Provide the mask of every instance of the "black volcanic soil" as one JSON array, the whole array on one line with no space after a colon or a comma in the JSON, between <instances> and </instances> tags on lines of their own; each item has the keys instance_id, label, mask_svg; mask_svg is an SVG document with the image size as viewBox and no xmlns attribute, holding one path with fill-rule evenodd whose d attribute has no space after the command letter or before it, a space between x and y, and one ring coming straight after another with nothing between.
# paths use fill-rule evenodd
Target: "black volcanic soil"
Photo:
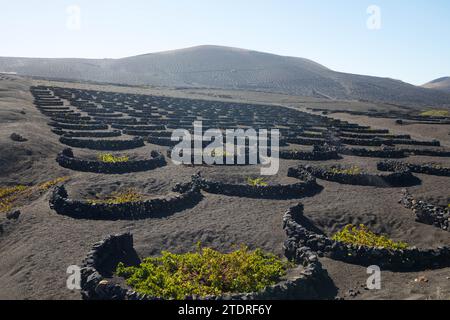
<instances>
[{"instance_id":1,"label":"black volcanic soil","mask_svg":"<svg viewBox=\"0 0 450 320\"><path fill-rule=\"evenodd\" d=\"M7 221L4 215L0 216L3 231L0 235L0 299L80 299L79 292L66 290L66 267L80 263L93 244L110 234L131 231L134 235L136 248L142 257L158 254L162 250L181 252L194 249L198 241L220 250L231 250L236 245L244 244L282 255L282 246L285 236L282 227L282 216L287 209L301 201L305 206L305 215L329 236L348 223L364 223L377 232L389 234L393 239L406 241L411 245L427 248L450 244L450 233L416 222L411 212L398 203L401 193L401 188L358 187L318 180L325 190L313 197L295 200L264 200L206 194L203 200L195 207L164 218L135 221L103 221L77 220L56 214L48 206L49 192L38 199L19 208L22 213L18 221ZM47 125L48 119L39 113L32 103L32 98L28 91L29 82L21 79L0 81L0 185L21 184L34 184L70 174L71 179L66 185L71 198L84 199L97 195L106 195L112 191L133 187L150 196L167 194L176 183L189 181L192 174L201 171L207 177L225 178L229 175L251 175L258 172L258 167L198 167L176 166L169 161L168 166L147 172L121 175L104 175L76 172L61 168L55 161L56 154L64 148ZM368 276L365 268L327 259L321 259L338 290L338 296L353 299L450 299L450 268L412 273L382 272L382 291L369 291L362 288ZM429 200L443 201L449 196L450 178L418 175L423 184L410 188L411 193ZM320 163L355 164L368 171L375 172L378 159L346 157L341 160ZM279 183L292 183L296 180L286 177L288 168L306 161L282 161L279 174L269 180ZM427 128L408 126L407 130L418 130L413 134L424 139L449 139ZM407 161L434 161L450 167L449 158L411 157ZM159 147L146 144L145 148L124 152L142 156ZM13 142L9 137L13 131L27 138L27 142ZM94 155L94 151L74 149L75 156ZM429 282L413 282L420 276L424 276ZM352 298L349 291L361 292ZM386 120L387 128L391 120Z\"/></svg>"}]
</instances>

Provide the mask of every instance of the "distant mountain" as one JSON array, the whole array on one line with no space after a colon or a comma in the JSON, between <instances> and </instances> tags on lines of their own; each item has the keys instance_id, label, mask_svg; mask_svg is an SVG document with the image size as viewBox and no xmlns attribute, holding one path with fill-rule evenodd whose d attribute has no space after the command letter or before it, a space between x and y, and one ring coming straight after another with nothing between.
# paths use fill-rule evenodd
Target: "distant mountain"
<instances>
[{"instance_id":1,"label":"distant mountain","mask_svg":"<svg viewBox=\"0 0 450 320\"><path fill-rule=\"evenodd\" d=\"M307 59L283 56L241 49L216 46L200 46L191 48L143 55L120 59L53 59L31 58L0 58L0 71L16 72L20 75L36 76L40 77L137 85L150 85L180 87L200 87L253 90L345 100L363 100L414 105L450 105L450 93L438 92L409 84L397 80L336 72Z\"/></svg>"},{"instance_id":2,"label":"distant mountain","mask_svg":"<svg viewBox=\"0 0 450 320\"><path fill-rule=\"evenodd\" d=\"M443 91L449 93L450 93L450 77L443 77L432 81L428 83L423 85L424 88L434 89Z\"/></svg>"}]
</instances>

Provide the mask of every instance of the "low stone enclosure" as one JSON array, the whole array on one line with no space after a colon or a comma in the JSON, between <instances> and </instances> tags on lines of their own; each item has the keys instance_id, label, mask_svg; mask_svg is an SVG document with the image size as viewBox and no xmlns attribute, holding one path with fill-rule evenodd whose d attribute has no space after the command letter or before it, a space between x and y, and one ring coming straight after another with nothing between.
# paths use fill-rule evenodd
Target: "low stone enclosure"
<instances>
[{"instance_id":1,"label":"low stone enclosure","mask_svg":"<svg viewBox=\"0 0 450 320\"><path fill-rule=\"evenodd\" d=\"M134 248L133 237L130 233L112 235L94 245L83 262L81 272L81 293L83 300L163 300L159 298L141 294L112 282L111 278L119 262L129 265L138 265L140 260ZM308 248L299 248L296 252L295 260L303 266L297 275L272 286L266 287L262 292L226 294L219 296L209 296L205 297L191 296L185 297L186 300L262 300L293 299L300 300L321 298L317 289L327 278L327 273L323 268L316 255Z\"/></svg>"},{"instance_id":2,"label":"low stone enclosure","mask_svg":"<svg viewBox=\"0 0 450 320\"><path fill-rule=\"evenodd\" d=\"M63 136L71 138L79 137L94 138L101 138L116 137L120 137L122 134L122 132L118 130L110 131L65 131L58 129L52 129L52 132L60 136Z\"/></svg>"},{"instance_id":3,"label":"low stone enclosure","mask_svg":"<svg viewBox=\"0 0 450 320\"><path fill-rule=\"evenodd\" d=\"M310 110L317 112L321 112L325 114L340 113L345 113L353 115L364 116L378 118L385 118L398 119L395 121L399 124L411 124L416 123L435 124L449 124L450 122L449 117L441 116L435 116L416 114L412 114L404 112L398 111L378 111L374 110L368 111L358 111L338 109L331 110L327 109L319 108L307 108Z\"/></svg>"},{"instance_id":4,"label":"low stone enclosure","mask_svg":"<svg viewBox=\"0 0 450 320\"><path fill-rule=\"evenodd\" d=\"M377 150L373 150L364 148L344 148L342 147L338 149L339 154L345 155L362 157L379 158L406 158L407 154L403 150L399 150L391 148L382 148Z\"/></svg>"},{"instance_id":5,"label":"low stone enclosure","mask_svg":"<svg viewBox=\"0 0 450 320\"><path fill-rule=\"evenodd\" d=\"M444 157L450 157L450 152L448 149L446 150L423 149L422 149L417 149L405 148L399 149L407 154L417 156L425 156Z\"/></svg>"},{"instance_id":6,"label":"low stone enclosure","mask_svg":"<svg viewBox=\"0 0 450 320\"><path fill-rule=\"evenodd\" d=\"M39 107L52 106L63 106L64 102L58 99L45 99L41 98L39 99L35 99L34 102L38 108L39 110Z\"/></svg>"},{"instance_id":7,"label":"low stone enclosure","mask_svg":"<svg viewBox=\"0 0 450 320\"><path fill-rule=\"evenodd\" d=\"M85 116L81 117L82 116L78 117L66 117L62 118L58 117L53 117L50 119L53 123L62 124L67 124L84 125L89 124L87 125L96 124L103 124L103 121L95 120L91 119L93 118L89 116Z\"/></svg>"},{"instance_id":8,"label":"low stone enclosure","mask_svg":"<svg viewBox=\"0 0 450 320\"><path fill-rule=\"evenodd\" d=\"M53 127L57 129L76 130L85 131L108 130L108 125L104 124L74 124L60 123L52 122L48 124L48 125Z\"/></svg>"},{"instance_id":9,"label":"low stone enclosure","mask_svg":"<svg viewBox=\"0 0 450 320\"><path fill-rule=\"evenodd\" d=\"M383 171L398 171L402 168L408 168L411 172L425 174L429 175L444 176L450 177L450 168L442 167L437 165L431 164L426 164L420 165L397 161L389 160L390 161L384 160L386 161L379 162L377 165L378 170Z\"/></svg>"},{"instance_id":10,"label":"low stone enclosure","mask_svg":"<svg viewBox=\"0 0 450 320\"><path fill-rule=\"evenodd\" d=\"M166 130L166 127L163 125L132 125L120 124L114 123L116 124L112 124L112 127L116 129L127 130L136 130L157 131Z\"/></svg>"},{"instance_id":11,"label":"low stone enclosure","mask_svg":"<svg viewBox=\"0 0 450 320\"><path fill-rule=\"evenodd\" d=\"M203 198L201 193L197 187L193 186L178 195L169 196L142 201L119 204L92 203L85 201L74 200L70 199L64 186L57 186L53 191L49 200L50 208L54 210L59 214L78 219L107 220L134 220L163 217L194 206Z\"/></svg>"},{"instance_id":12,"label":"low stone enclosure","mask_svg":"<svg viewBox=\"0 0 450 320\"><path fill-rule=\"evenodd\" d=\"M377 138L369 139L347 138L341 137L340 139L341 143L349 145L373 146L392 145L398 145L396 144L405 145L430 146L434 146L439 147L441 142L435 140L431 141L420 141L404 139L383 139Z\"/></svg>"},{"instance_id":13,"label":"low stone enclosure","mask_svg":"<svg viewBox=\"0 0 450 320\"><path fill-rule=\"evenodd\" d=\"M209 164L206 163L205 158L202 158L202 163L199 165L203 165L224 166L246 166L253 165L264 164L264 159L259 155L259 150L256 150L252 155L248 147L240 153L240 157L236 151L232 156L227 156L226 154L221 157L221 164L220 161ZM190 160L186 161L181 164L192 165L197 165L195 159L194 152L192 152L190 156ZM172 156L174 148L169 148L167 151L167 157L174 160ZM207 154L207 150L205 149L209 143L205 143L203 151L205 156ZM183 157L183 150L178 150L179 157ZM266 150L266 151L270 157L271 149ZM280 156L281 158L281 151Z\"/></svg>"},{"instance_id":14,"label":"low stone enclosure","mask_svg":"<svg viewBox=\"0 0 450 320\"><path fill-rule=\"evenodd\" d=\"M326 147L315 145L314 147L316 152L289 151L281 150L280 153L280 158L290 160L298 160L321 161L339 159L339 155L344 155L362 157L397 159L406 158L410 155L423 156L450 157L450 151L443 150L423 149L406 149L402 148L398 149L393 147L386 146L382 146L378 149L359 148L357 147L353 148L340 146L335 148L336 151L326 150ZM335 151L337 154L337 158L335 158Z\"/></svg>"},{"instance_id":15,"label":"low stone enclosure","mask_svg":"<svg viewBox=\"0 0 450 320\"><path fill-rule=\"evenodd\" d=\"M381 138L392 139L407 140L411 139L411 135L404 135L384 134L363 134L344 132L342 132L338 134L338 136L347 138L366 139L372 139Z\"/></svg>"},{"instance_id":16,"label":"low stone enclosure","mask_svg":"<svg viewBox=\"0 0 450 320\"><path fill-rule=\"evenodd\" d=\"M440 147L441 145L440 141L436 140L428 141L419 141L415 140L399 139L394 139L390 140L386 140L393 144L398 145L408 145L421 146L425 146Z\"/></svg>"},{"instance_id":17,"label":"low stone enclosure","mask_svg":"<svg viewBox=\"0 0 450 320\"><path fill-rule=\"evenodd\" d=\"M326 168L307 165L306 166L300 165L296 168L291 168L288 173L292 176L304 174L305 172L310 174L316 178L339 183L344 184L367 186L384 187L405 187L420 184L421 181L411 173L411 171L406 168L404 168L391 174L386 175L376 174L358 173L352 174L341 172L341 169L337 167L332 167Z\"/></svg>"},{"instance_id":18,"label":"low stone enclosure","mask_svg":"<svg viewBox=\"0 0 450 320\"><path fill-rule=\"evenodd\" d=\"M142 147L145 145L143 139L138 137L134 138L131 140L104 140L82 139L72 138L64 136L60 137L60 142L67 145L72 147L83 148L94 150L114 151L127 150Z\"/></svg>"},{"instance_id":19,"label":"low stone enclosure","mask_svg":"<svg viewBox=\"0 0 450 320\"><path fill-rule=\"evenodd\" d=\"M285 214L283 218L283 228L287 235L287 239L284 244L285 254L290 260L298 255L298 250L304 247L308 247L320 256L325 256L335 260L364 266L377 265L383 270L404 271L422 270L436 268L441 268L450 266L450 246L439 247L432 249L419 249L414 247L403 250L391 250L384 248L351 245L333 240L320 232L303 214L304 208L302 203L289 209Z\"/></svg>"},{"instance_id":20,"label":"low stone enclosure","mask_svg":"<svg viewBox=\"0 0 450 320\"><path fill-rule=\"evenodd\" d=\"M124 162L117 162L113 163L75 158L72 149L67 148L57 156L56 160L60 166L76 171L97 173L104 174L122 174L126 173L146 171L165 166L167 164L164 156L160 153L156 151L152 151L149 159L143 160L131 160Z\"/></svg>"},{"instance_id":21,"label":"low stone enclosure","mask_svg":"<svg viewBox=\"0 0 450 320\"><path fill-rule=\"evenodd\" d=\"M426 224L435 226L444 230L450 231L450 207L445 208L426 203L426 202L414 199L412 195L405 189L399 202L407 208L412 210L416 217L416 221Z\"/></svg>"},{"instance_id":22,"label":"low stone enclosure","mask_svg":"<svg viewBox=\"0 0 450 320\"><path fill-rule=\"evenodd\" d=\"M254 186L246 184L235 184L216 181L210 181L202 177L200 173L192 176L192 182L185 186L193 185L202 190L209 193L251 198L272 199L293 199L307 196L311 196L321 191L322 188L311 175L306 175L297 178L304 180L302 182L286 185L276 184L278 185L258 186Z\"/></svg>"},{"instance_id":23,"label":"low stone enclosure","mask_svg":"<svg viewBox=\"0 0 450 320\"><path fill-rule=\"evenodd\" d=\"M281 159L292 160L300 160L317 161L336 160L341 158L335 148L325 147L314 145L313 151L307 152L309 151L293 151L281 150L279 155Z\"/></svg>"}]
</instances>

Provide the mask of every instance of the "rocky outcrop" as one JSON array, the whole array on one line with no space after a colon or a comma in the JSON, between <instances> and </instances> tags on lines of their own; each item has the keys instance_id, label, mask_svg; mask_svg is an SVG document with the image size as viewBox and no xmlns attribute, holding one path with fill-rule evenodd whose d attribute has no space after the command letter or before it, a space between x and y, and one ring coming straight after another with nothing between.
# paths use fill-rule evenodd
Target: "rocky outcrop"
<instances>
[{"instance_id":1,"label":"rocky outcrop","mask_svg":"<svg viewBox=\"0 0 450 320\"><path fill-rule=\"evenodd\" d=\"M27 139L16 133L12 133L10 136L10 139L16 142L24 142L28 141Z\"/></svg>"}]
</instances>

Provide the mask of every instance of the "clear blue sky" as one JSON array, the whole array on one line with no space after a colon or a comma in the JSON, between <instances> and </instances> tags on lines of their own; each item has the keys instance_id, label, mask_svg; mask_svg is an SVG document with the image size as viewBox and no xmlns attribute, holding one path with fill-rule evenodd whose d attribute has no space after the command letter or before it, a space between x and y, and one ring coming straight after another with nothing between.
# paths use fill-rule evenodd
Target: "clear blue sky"
<instances>
[{"instance_id":1,"label":"clear blue sky","mask_svg":"<svg viewBox=\"0 0 450 320\"><path fill-rule=\"evenodd\" d=\"M442 76L450 76L450 0L231 0L42 0L38 1L20 0L8 1L2 0L0 8L0 56L55 57L116 58L205 44L212 44L238 47L286 55L309 58L330 68L338 71L395 78L415 84L421 84ZM377 5L381 10L381 30L370 30L365 23L369 17L366 9L371 5ZM72 30L67 27L68 14L66 10L69 5L78 5L81 10L80 30Z\"/></svg>"}]
</instances>

